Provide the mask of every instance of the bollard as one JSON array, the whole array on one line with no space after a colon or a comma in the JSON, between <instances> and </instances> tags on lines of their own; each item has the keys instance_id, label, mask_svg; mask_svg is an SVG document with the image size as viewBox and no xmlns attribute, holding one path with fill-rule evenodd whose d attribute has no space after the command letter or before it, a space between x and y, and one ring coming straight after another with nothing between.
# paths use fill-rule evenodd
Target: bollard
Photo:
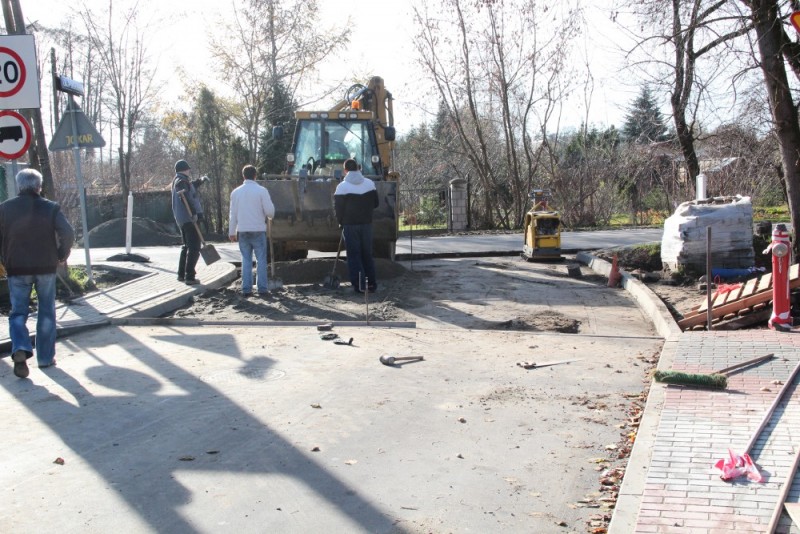
<instances>
[{"instance_id":1,"label":"bollard","mask_svg":"<svg viewBox=\"0 0 800 534\"><path fill-rule=\"evenodd\" d=\"M618 257L616 252L613 257L611 271L609 275L608 280L607 287L612 288L618 287L622 277L618 267Z\"/></svg>"},{"instance_id":2,"label":"bollard","mask_svg":"<svg viewBox=\"0 0 800 534\"><path fill-rule=\"evenodd\" d=\"M776 224L773 228L771 243L763 253L772 253L773 308L768 324L769 328L774 330L787 331L792 328L792 319L790 313L789 255L790 249L789 233L786 224Z\"/></svg>"}]
</instances>

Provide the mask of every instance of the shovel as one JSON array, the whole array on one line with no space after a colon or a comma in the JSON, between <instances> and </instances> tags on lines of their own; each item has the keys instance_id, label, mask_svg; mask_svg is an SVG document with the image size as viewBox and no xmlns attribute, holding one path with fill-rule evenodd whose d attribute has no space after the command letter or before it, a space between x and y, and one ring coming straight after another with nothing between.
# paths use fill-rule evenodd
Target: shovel
<instances>
[{"instance_id":1,"label":"shovel","mask_svg":"<svg viewBox=\"0 0 800 534\"><path fill-rule=\"evenodd\" d=\"M268 236L270 249L269 254L269 260L271 275L268 281L268 289L272 291L280 289L283 287L283 283L281 279L276 278L275 271L275 263L274 250L271 229L271 219L267 218Z\"/></svg>"},{"instance_id":2,"label":"shovel","mask_svg":"<svg viewBox=\"0 0 800 534\"><path fill-rule=\"evenodd\" d=\"M340 281L339 277L335 275L336 268L338 264L340 256L343 237L343 233L340 233L340 238L337 250L337 254L336 257L331 274L326 276L323 282L323 286L327 288L334 289L338 289L340 285Z\"/></svg>"},{"instance_id":3,"label":"shovel","mask_svg":"<svg viewBox=\"0 0 800 534\"><path fill-rule=\"evenodd\" d=\"M201 231L196 221L193 221L194 226L199 237L201 244L200 254L206 265L210 265L221 259L220 255L216 250L214 246L205 242ZM191 214L192 211L182 191L178 192L188 212Z\"/></svg>"}]
</instances>

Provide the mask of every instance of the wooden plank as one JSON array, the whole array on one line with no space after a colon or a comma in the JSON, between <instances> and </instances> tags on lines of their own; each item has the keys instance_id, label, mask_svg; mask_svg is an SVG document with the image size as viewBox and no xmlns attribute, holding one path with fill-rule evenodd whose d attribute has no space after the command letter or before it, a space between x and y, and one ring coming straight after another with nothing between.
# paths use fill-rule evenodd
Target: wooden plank
<instances>
[{"instance_id":1,"label":"wooden plank","mask_svg":"<svg viewBox=\"0 0 800 534\"><path fill-rule=\"evenodd\" d=\"M718 299L719 295L712 302L712 321L733 313L738 313L742 315L749 313L747 309L753 307L757 310L765 308L772 299L772 276L770 272L759 277L748 280L741 290L738 299L731 301ZM677 324L684 330L706 323L707 301L704 297L700 304L694 307L692 312L686 315ZM790 290L800 287L800 263L791 265L789 274L790 282Z\"/></svg>"},{"instance_id":2,"label":"wooden plank","mask_svg":"<svg viewBox=\"0 0 800 534\"><path fill-rule=\"evenodd\" d=\"M772 298L772 290L765 290L743 299L721 306L712 308L712 319L719 318L729 313L734 313L744 308L758 306L763 309ZM685 329L695 325L704 324L706 321L706 314L699 314L699 315L683 319L678 322L679 327ZM800 278L790 281L790 290L800 287Z\"/></svg>"},{"instance_id":3,"label":"wooden plank","mask_svg":"<svg viewBox=\"0 0 800 534\"><path fill-rule=\"evenodd\" d=\"M723 322L718 325L714 325L714 330L734 330L751 326L756 324L765 322L769 320L771 313L771 309L763 310L763 311L740 316L732 320Z\"/></svg>"},{"instance_id":4,"label":"wooden plank","mask_svg":"<svg viewBox=\"0 0 800 534\"><path fill-rule=\"evenodd\" d=\"M788 503L788 502L783 504L787 512L792 521L796 525L800 525L800 503Z\"/></svg>"},{"instance_id":5,"label":"wooden plank","mask_svg":"<svg viewBox=\"0 0 800 534\"><path fill-rule=\"evenodd\" d=\"M737 300L741 298L743 294L745 283L743 282L741 283L740 283L738 288L737 288L731 292L732 296L729 300Z\"/></svg>"},{"instance_id":6,"label":"wooden plank","mask_svg":"<svg viewBox=\"0 0 800 534\"><path fill-rule=\"evenodd\" d=\"M718 305L722 305L738 300L738 299L743 287L743 284L739 284L739 287L732 289L725 294L725 299Z\"/></svg>"},{"instance_id":7,"label":"wooden plank","mask_svg":"<svg viewBox=\"0 0 800 534\"><path fill-rule=\"evenodd\" d=\"M765 291L772 287L772 273L767 273L759 278L759 283L757 287L756 292Z\"/></svg>"},{"instance_id":8,"label":"wooden plank","mask_svg":"<svg viewBox=\"0 0 800 534\"><path fill-rule=\"evenodd\" d=\"M755 293L757 285L758 285L760 277L756 277L748 280L743 288L740 298L742 297L746 297L750 296Z\"/></svg>"},{"instance_id":9,"label":"wooden plank","mask_svg":"<svg viewBox=\"0 0 800 534\"><path fill-rule=\"evenodd\" d=\"M724 299L724 294L713 293L712 298L711 307L714 308L720 300ZM698 308L698 312L702 313L706 311L708 307L707 297L705 297Z\"/></svg>"}]
</instances>

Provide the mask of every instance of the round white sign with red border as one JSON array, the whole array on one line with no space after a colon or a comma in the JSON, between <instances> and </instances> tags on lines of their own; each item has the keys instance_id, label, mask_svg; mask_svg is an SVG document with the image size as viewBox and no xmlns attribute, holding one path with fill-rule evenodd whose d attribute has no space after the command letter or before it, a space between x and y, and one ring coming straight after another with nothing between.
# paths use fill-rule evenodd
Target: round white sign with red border
<instances>
[{"instance_id":1,"label":"round white sign with red border","mask_svg":"<svg viewBox=\"0 0 800 534\"><path fill-rule=\"evenodd\" d=\"M12 49L4 46L0 46L0 98L5 98L10 97L18 93L24 85L27 75L25 64L19 55Z\"/></svg>"},{"instance_id":2,"label":"round white sign with red border","mask_svg":"<svg viewBox=\"0 0 800 534\"><path fill-rule=\"evenodd\" d=\"M15 111L11 110L0 111L0 157L12 160L16 159L23 155L29 148L31 141L31 129L27 121L22 115Z\"/></svg>"}]
</instances>

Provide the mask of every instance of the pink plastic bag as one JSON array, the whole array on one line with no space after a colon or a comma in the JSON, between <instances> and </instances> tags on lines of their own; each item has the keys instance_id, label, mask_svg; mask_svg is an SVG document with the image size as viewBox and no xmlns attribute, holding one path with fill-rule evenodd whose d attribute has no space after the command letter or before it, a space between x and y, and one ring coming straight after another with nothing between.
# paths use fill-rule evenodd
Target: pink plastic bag
<instances>
[{"instance_id":1,"label":"pink plastic bag","mask_svg":"<svg viewBox=\"0 0 800 534\"><path fill-rule=\"evenodd\" d=\"M729 457L726 459L721 459L716 462L714 467L721 472L721 478L726 481L735 479L742 475L746 475L748 479L754 482L763 482L763 478L748 453L740 455L729 449Z\"/></svg>"}]
</instances>

